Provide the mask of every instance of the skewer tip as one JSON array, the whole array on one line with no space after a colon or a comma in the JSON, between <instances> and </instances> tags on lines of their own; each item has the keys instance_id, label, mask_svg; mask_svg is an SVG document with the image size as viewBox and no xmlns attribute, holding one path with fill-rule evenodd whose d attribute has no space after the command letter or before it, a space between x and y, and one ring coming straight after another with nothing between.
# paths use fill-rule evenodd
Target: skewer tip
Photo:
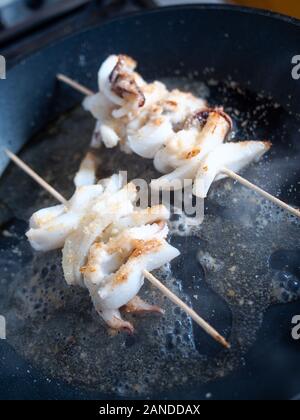
<instances>
[{"instance_id":1,"label":"skewer tip","mask_svg":"<svg viewBox=\"0 0 300 420\"><path fill-rule=\"evenodd\" d=\"M16 163L17 163L18 159L18 157L11 151L7 148L5 148L3 149L5 153L8 157L8 158Z\"/></svg>"},{"instance_id":2,"label":"skewer tip","mask_svg":"<svg viewBox=\"0 0 300 420\"><path fill-rule=\"evenodd\" d=\"M12 153L9 149L5 148L3 149L7 156L10 157L11 157Z\"/></svg>"},{"instance_id":3,"label":"skewer tip","mask_svg":"<svg viewBox=\"0 0 300 420\"><path fill-rule=\"evenodd\" d=\"M169 289L162 283L152 274L146 270L143 270L143 273L146 278L166 296L175 304L179 306L182 309L202 328L217 342L227 349L231 349L231 346L215 329L196 313L193 309L189 307L177 296Z\"/></svg>"},{"instance_id":4,"label":"skewer tip","mask_svg":"<svg viewBox=\"0 0 300 420\"><path fill-rule=\"evenodd\" d=\"M231 348L231 345L225 338L220 335L217 335L215 338L222 346L228 350L232 349Z\"/></svg>"},{"instance_id":5,"label":"skewer tip","mask_svg":"<svg viewBox=\"0 0 300 420\"><path fill-rule=\"evenodd\" d=\"M64 75L61 73L57 73L56 76L57 80L64 82L69 79Z\"/></svg>"}]
</instances>

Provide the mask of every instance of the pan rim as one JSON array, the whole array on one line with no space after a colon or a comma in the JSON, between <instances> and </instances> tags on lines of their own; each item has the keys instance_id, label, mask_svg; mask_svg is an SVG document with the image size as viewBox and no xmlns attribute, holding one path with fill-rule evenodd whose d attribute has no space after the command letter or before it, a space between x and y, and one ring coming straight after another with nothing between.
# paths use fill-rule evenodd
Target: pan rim
<instances>
[{"instance_id":1,"label":"pan rim","mask_svg":"<svg viewBox=\"0 0 300 420\"><path fill-rule=\"evenodd\" d=\"M143 17L149 15L166 13L170 12L196 10L225 11L233 13L238 13L246 15L255 15L277 20L300 28L300 19L295 18L290 16L264 9L243 6L223 4L210 4L206 3L200 4L195 4L189 3L190 4L160 7L154 7L151 9L143 11L130 12L120 16L109 18L104 22L97 23L83 29L76 30L72 33L58 38L57 39L46 44L35 50L19 56L15 59L8 62L8 67L7 71L8 73L18 65L27 59L38 55L41 51L46 50L71 38L87 33L96 29L111 25L115 22L119 22L122 23L135 18Z\"/></svg>"},{"instance_id":2,"label":"pan rim","mask_svg":"<svg viewBox=\"0 0 300 420\"><path fill-rule=\"evenodd\" d=\"M80 34L89 33L89 32L106 25L110 25L114 22L123 22L125 23L135 17L141 16L142 17L148 13L162 13L163 11L178 10L176 9L191 10L200 9L206 10L210 9L219 10L227 10L234 9L234 13L238 11L248 12L252 11L254 16L259 15L269 15L269 17L275 17L272 15L277 15L280 19L286 21L294 20L295 19L273 13L271 12L264 12L260 10L256 9L246 8L242 7L226 6L218 6L218 7L210 5L193 5L191 8L188 4L183 6L168 7L161 9L155 9L151 11L147 12L138 12L129 14L118 18L110 19L104 23L93 25L86 29L74 32L73 34L62 37L57 40L52 42L41 48L32 53L28 54L28 58L33 57L37 54L44 50L51 48L59 43L62 43L71 38L79 36ZM300 21L296 19L296 26L299 27ZM25 57L24 55L16 64L20 63ZM252 14L250 13L244 13L247 14Z\"/></svg>"}]
</instances>

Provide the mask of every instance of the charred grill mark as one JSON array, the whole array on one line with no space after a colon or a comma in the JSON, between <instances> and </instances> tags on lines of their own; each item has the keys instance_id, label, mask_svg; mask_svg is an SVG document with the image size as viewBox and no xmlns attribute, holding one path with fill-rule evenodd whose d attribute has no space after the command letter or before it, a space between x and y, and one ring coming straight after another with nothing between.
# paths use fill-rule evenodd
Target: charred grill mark
<instances>
[{"instance_id":1,"label":"charred grill mark","mask_svg":"<svg viewBox=\"0 0 300 420\"><path fill-rule=\"evenodd\" d=\"M137 240L133 241L134 245L134 249L128 259L130 261L135 259L143 255L149 254L149 253L157 251L161 245L161 241L155 239L146 241L142 240ZM114 279L112 283L113 288L119 285L128 281L129 276L131 272L130 268L125 263L117 272Z\"/></svg>"},{"instance_id":2,"label":"charred grill mark","mask_svg":"<svg viewBox=\"0 0 300 420\"><path fill-rule=\"evenodd\" d=\"M147 241L141 240L135 240L134 243L134 249L129 258L128 257L128 261L133 260L145 254L149 254L149 253L157 251L160 246L161 246L161 242L158 240L151 240ZM116 276L114 280L114 285L120 284L127 281L128 279L129 271L128 273L128 269L125 264L119 271Z\"/></svg>"},{"instance_id":3,"label":"charred grill mark","mask_svg":"<svg viewBox=\"0 0 300 420\"><path fill-rule=\"evenodd\" d=\"M113 287L120 284L127 282L129 273L126 271L121 271L121 272L117 274L113 282Z\"/></svg>"},{"instance_id":4,"label":"charred grill mark","mask_svg":"<svg viewBox=\"0 0 300 420\"><path fill-rule=\"evenodd\" d=\"M172 112L175 112L178 106L178 103L176 101L170 100L166 100L163 104L163 114L165 115Z\"/></svg>"},{"instance_id":5,"label":"charred grill mark","mask_svg":"<svg viewBox=\"0 0 300 420\"><path fill-rule=\"evenodd\" d=\"M217 114L221 116L225 119L228 124L228 133L232 130L233 126L233 123L231 118L228 114L224 112L223 108L207 108L207 109L195 112L195 113L187 118L184 123L184 129L188 129L194 126L198 127L199 129L203 129L207 122L211 114Z\"/></svg>"},{"instance_id":6,"label":"charred grill mark","mask_svg":"<svg viewBox=\"0 0 300 420\"><path fill-rule=\"evenodd\" d=\"M126 65L133 70L134 70L136 66L136 62L129 57L122 55L118 56L118 61L109 78L111 85L112 91L121 98L132 97L136 98L138 102L138 106L140 107L144 106L145 102L145 96L136 82L133 76L129 74L126 70Z\"/></svg>"},{"instance_id":7,"label":"charred grill mark","mask_svg":"<svg viewBox=\"0 0 300 420\"><path fill-rule=\"evenodd\" d=\"M95 130L93 134L93 139L98 142L101 140L101 134L99 130Z\"/></svg>"},{"instance_id":8,"label":"charred grill mark","mask_svg":"<svg viewBox=\"0 0 300 420\"><path fill-rule=\"evenodd\" d=\"M119 55L118 57L118 61L116 65L111 74L109 79L111 83L114 83L119 74L123 71L126 65L134 71L137 65L136 61L131 58L131 57L124 55Z\"/></svg>"},{"instance_id":9,"label":"charred grill mark","mask_svg":"<svg viewBox=\"0 0 300 420\"><path fill-rule=\"evenodd\" d=\"M199 154L201 150L200 148L195 148L193 149L188 152L184 154L184 159L191 159Z\"/></svg>"},{"instance_id":10,"label":"charred grill mark","mask_svg":"<svg viewBox=\"0 0 300 420\"><path fill-rule=\"evenodd\" d=\"M134 96L138 101L138 106L141 107L145 104L145 99L144 95L134 79L129 79L127 74L119 74L115 81L112 85L112 91L118 95L119 97L124 98Z\"/></svg>"},{"instance_id":11,"label":"charred grill mark","mask_svg":"<svg viewBox=\"0 0 300 420\"><path fill-rule=\"evenodd\" d=\"M85 274L89 272L89 273L93 273L97 271L96 267L89 265L88 266L84 266L80 268L80 272L83 274Z\"/></svg>"},{"instance_id":12,"label":"charred grill mark","mask_svg":"<svg viewBox=\"0 0 300 420\"><path fill-rule=\"evenodd\" d=\"M148 241L138 240L136 241L135 242L135 248L130 257L130 259L133 259L138 257L144 254L147 254L155 251L161 246L161 242L157 240L150 240Z\"/></svg>"}]
</instances>

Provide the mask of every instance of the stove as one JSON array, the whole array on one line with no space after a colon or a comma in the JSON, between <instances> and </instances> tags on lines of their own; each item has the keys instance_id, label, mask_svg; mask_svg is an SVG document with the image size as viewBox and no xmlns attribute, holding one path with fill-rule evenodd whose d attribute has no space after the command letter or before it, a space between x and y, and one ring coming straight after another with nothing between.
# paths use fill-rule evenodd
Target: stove
<instances>
[{"instance_id":1,"label":"stove","mask_svg":"<svg viewBox=\"0 0 300 420\"><path fill-rule=\"evenodd\" d=\"M0 56L4 55L9 63L21 56L26 55L61 37L72 33L116 16L136 11L149 9L155 6L161 7L171 5L186 4L186 0L0 0ZM189 0L188 3L224 3L224 0Z\"/></svg>"},{"instance_id":2,"label":"stove","mask_svg":"<svg viewBox=\"0 0 300 420\"><path fill-rule=\"evenodd\" d=\"M64 36L101 22L113 17L135 11L148 9L156 5L154 1L150 0L40 0L0 0L0 54L6 57L8 64L10 64L21 56L26 55Z\"/></svg>"}]
</instances>

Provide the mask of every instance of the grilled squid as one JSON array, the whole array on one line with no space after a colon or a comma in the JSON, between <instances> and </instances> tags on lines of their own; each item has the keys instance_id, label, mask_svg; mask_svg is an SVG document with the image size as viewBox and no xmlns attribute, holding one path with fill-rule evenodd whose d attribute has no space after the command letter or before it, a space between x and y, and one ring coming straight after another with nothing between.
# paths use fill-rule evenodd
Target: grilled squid
<instances>
[{"instance_id":1,"label":"grilled squid","mask_svg":"<svg viewBox=\"0 0 300 420\"><path fill-rule=\"evenodd\" d=\"M69 234L77 228L81 220L89 209L103 193L103 187L100 185L93 185L91 186L86 186L78 187L67 205L60 205L38 211L30 218L30 229L26 234L32 247L38 251L48 251L61 248L64 244Z\"/></svg>"},{"instance_id":2,"label":"grilled squid","mask_svg":"<svg viewBox=\"0 0 300 420\"><path fill-rule=\"evenodd\" d=\"M66 239L71 232L77 228L80 222L87 212L99 199L102 195L105 189L103 182L95 186L97 164L94 155L88 153L83 160L77 173L74 178L74 182L76 189L74 194L66 205L60 205L40 210L33 214L30 220L30 229L26 234L32 247L38 251L48 251L61 248L64 246ZM115 179L118 176L114 176L110 179L113 180L119 185L119 178Z\"/></svg>"},{"instance_id":3,"label":"grilled squid","mask_svg":"<svg viewBox=\"0 0 300 420\"><path fill-rule=\"evenodd\" d=\"M153 159L176 135L176 131L181 121L186 119L190 114L204 107L205 103L203 100L197 98L190 94L174 90L168 94L165 98L150 108L141 116L131 122L127 127L127 139L129 146L132 151L140 156Z\"/></svg>"},{"instance_id":4,"label":"grilled squid","mask_svg":"<svg viewBox=\"0 0 300 420\"><path fill-rule=\"evenodd\" d=\"M133 331L133 326L121 318L120 309L124 307L125 311L148 312L161 312L160 308L148 304L136 296L144 283L143 269L153 270L160 267L179 255L179 251L166 242L168 231L166 223L170 213L161 205L141 210L134 208L136 190L132 183L119 190L108 194L104 192L101 200L90 210L76 230L66 239L63 251L63 268L66 281L70 285L79 285L88 289L96 310L110 327L119 330Z\"/></svg>"},{"instance_id":5,"label":"grilled squid","mask_svg":"<svg viewBox=\"0 0 300 420\"><path fill-rule=\"evenodd\" d=\"M222 168L216 161L215 168L205 174L206 159L209 159L210 167L213 166L210 159L219 158L218 153L225 151L223 165L228 161L228 167L233 167L240 170L253 161L262 156L270 147L270 143L264 143L265 147L261 147L261 142L250 147L248 142L240 142L237 146L223 145L232 129L232 119L220 108L208 108L204 100L193 95L176 89L169 91L164 84L157 81L148 84L135 70L137 63L131 58L121 55L114 55L107 58L100 68L99 75L99 93L85 100L84 105L86 109L91 111L97 120L96 127L92 143L98 145L102 142L108 147L114 147L120 143L121 150L127 153L134 153L144 158L153 159L155 168L164 175L150 183L153 189L177 189L190 184L194 184L193 192L200 196L206 196L209 188L214 180L221 179L223 175L214 173ZM236 153L228 159L229 152ZM199 186L200 181L206 185Z\"/></svg>"},{"instance_id":6,"label":"grilled squid","mask_svg":"<svg viewBox=\"0 0 300 420\"><path fill-rule=\"evenodd\" d=\"M75 187L78 188L84 186L94 185L96 182L96 175L97 163L95 155L91 153L87 153L80 166L79 170L76 174L74 180Z\"/></svg>"},{"instance_id":7,"label":"grilled squid","mask_svg":"<svg viewBox=\"0 0 300 420\"><path fill-rule=\"evenodd\" d=\"M133 203L136 197L136 187L132 184L128 184L127 186L113 194L109 192L104 193L99 201L87 211L77 228L66 238L63 250L63 266L66 282L70 285L82 285L82 278L80 269L84 264L90 248L96 240L103 232L114 220L131 213L134 208Z\"/></svg>"},{"instance_id":8,"label":"grilled squid","mask_svg":"<svg viewBox=\"0 0 300 420\"><path fill-rule=\"evenodd\" d=\"M196 181L194 185L194 194L202 198L206 197L212 183L215 181L225 178L226 174L222 173L222 168L225 167L233 171L238 172L252 162L257 161L271 148L271 142L251 141L243 141L245 142L228 143L221 145L208 154L201 164L196 175Z\"/></svg>"},{"instance_id":9,"label":"grilled squid","mask_svg":"<svg viewBox=\"0 0 300 420\"><path fill-rule=\"evenodd\" d=\"M147 158L153 158L155 154L166 142L180 123L192 112L205 107L205 102L189 93L185 93L178 90L169 91L164 84L158 81L151 83L146 83L142 77L135 71L136 62L129 57L122 55L112 55L105 60L98 73L99 93L86 98L82 106L91 112L97 121L92 140L92 147L99 147L102 142L110 149L120 143L122 150L129 153L133 152Z\"/></svg>"},{"instance_id":10,"label":"grilled squid","mask_svg":"<svg viewBox=\"0 0 300 420\"><path fill-rule=\"evenodd\" d=\"M84 108L92 113L92 114L97 121L92 138L91 147L95 148L99 148L102 143L108 148L114 147L119 143L120 139L114 120L111 115L113 108L113 104L105 97L103 93L100 92L95 95L87 97L83 103Z\"/></svg>"},{"instance_id":11,"label":"grilled squid","mask_svg":"<svg viewBox=\"0 0 300 420\"><path fill-rule=\"evenodd\" d=\"M137 303L136 297L144 282L143 269L151 271L160 267L179 255L179 252L165 241L168 231L166 225L156 224L151 225L146 225L136 228L126 229L118 235L110 239L108 243L97 242L91 247L86 266L81 269L84 275L84 283L90 292L94 304L97 311L109 325L115 328L116 321L119 328L132 331L133 327L129 326L127 322L123 323L119 310L124 305L127 311L134 311L133 302L135 302L135 311L162 312L157 306L152 307L144 302L141 308Z\"/></svg>"},{"instance_id":12,"label":"grilled squid","mask_svg":"<svg viewBox=\"0 0 300 420\"><path fill-rule=\"evenodd\" d=\"M141 77L134 71L137 65L137 63L131 58L125 55L112 55L102 65L99 72L98 79L100 91L114 104L121 106L129 102L133 102L139 107L143 106L145 102L145 97L140 87L145 83Z\"/></svg>"},{"instance_id":13,"label":"grilled squid","mask_svg":"<svg viewBox=\"0 0 300 420\"><path fill-rule=\"evenodd\" d=\"M175 180L194 179L200 163L207 154L212 150L223 143L232 127L231 118L220 109L206 109L201 111L197 111L186 119L183 126L183 129L174 134L166 146L157 153L154 159L154 165L159 172L167 173L168 174L152 182L152 188L163 188L167 186Z\"/></svg>"},{"instance_id":14,"label":"grilled squid","mask_svg":"<svg viewBox=\"0 0 300 420\"><path fill-rule=\"evenodd\" d=\"M168 231L167 222L170 216L169 212L162 204L141 210L135 207L136 195L136 186L131 183L124 185L124 178L119 174L100 181L95 186L96 162L93 155L87 153L74 180L76 190L73 196L66 205L60 205L40 210L33 215L30 221L30 229L27 234L33 248L42 252L63 247L62 265L66 282L70 285L77 285L88 289L95 308L110 328L133 332L133 325L122 319L120 309L127 313L154 312L163 313L161 308L143 301L138 295L144 281L143 270L153 270L160 267L179 255L179 251L166 242Z\"/></svg>"}]
</instances>

